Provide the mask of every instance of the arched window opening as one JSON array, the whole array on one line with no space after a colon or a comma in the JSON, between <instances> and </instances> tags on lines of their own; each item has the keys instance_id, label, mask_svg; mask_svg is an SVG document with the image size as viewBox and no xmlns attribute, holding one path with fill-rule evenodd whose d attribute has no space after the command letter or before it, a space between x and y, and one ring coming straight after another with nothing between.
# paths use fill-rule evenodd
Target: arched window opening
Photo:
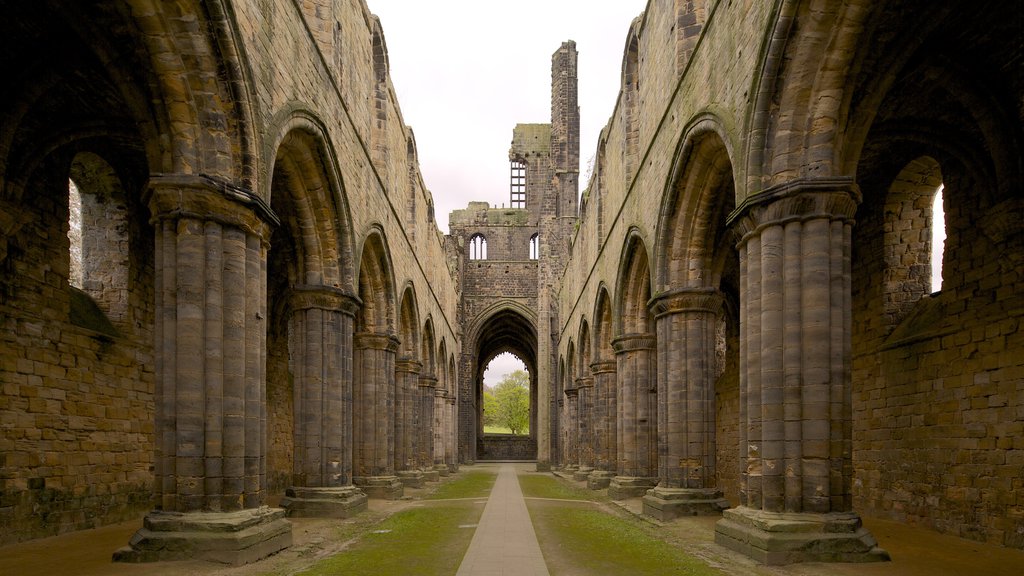
<instances>
[{"instance_id":1,"label":"arched window opening","mask_svg":"<svg viewBox=\"0 0 1024 576\"><path fill-rule=\"evenodd\" d=\"M930 252L931 274L930 291L933 293L942 290L942 276L943 258L946 234L945 229L945 221L943 191L944 186L940 185L935 193L932 205L931 218L931 239Z\"/></svg>"},{"instance_id":2,"label":"arched window opening","mask_svg":"<svg viewBox=\"0 0 1024 576\"><path fill-rule=\"evenodd\" d=\"M537 260L539 257L539 234L535 234L530 238L529 253L529 260Z\"/></svg>"},{"instance_id":3,"label":"arched window opening","mask_svg":"<svg viewBox=\"0 0 1024 576\"><path fill-rule=\"evenodd\" d=\"M470 260L483 260L487 258L487 242L483 235L477 234L471 237L469 249L470 250L469 255Z\"/></svg>"},{"instance_id":4,"label":"arched window opening","mask_svg":"<svg viewBox=\"0 0 1024 576\"><path fill-rule=\"evenodd\" d=\"M493 357L484 372L483 411L483 434L508 434L520 436L529 435L531 418L530 409L530 374L524 362L513 353L505 352Z\"/></svg>"},{"instance_id":5,"label":"arched window opening","mask_svg":"<svg viewBox=\"0 0 1024 576\"><path fill-rule=\"evenodd\" d=\"M73 298L72 321L102 332L108 332L110 322L119 325L128 322L130 314L129 283L129 237L128 212L120 178L107 162L95 154L84 152L76 156L72 164L68 187L69 285L85 298ZM100 318L96 312L89 311L96 306L106 318Z\"/></svg>"}]
</instances>

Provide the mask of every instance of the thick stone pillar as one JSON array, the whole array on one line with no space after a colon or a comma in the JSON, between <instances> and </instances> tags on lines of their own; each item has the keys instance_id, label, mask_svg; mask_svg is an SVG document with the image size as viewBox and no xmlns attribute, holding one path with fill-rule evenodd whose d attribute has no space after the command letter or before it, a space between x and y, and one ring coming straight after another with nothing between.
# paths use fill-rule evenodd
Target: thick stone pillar
<instances>
[{"instance_id":1,"label":"thick stone pillar","mask_svg":"<svg viewBox=\"0 0 1024 576\"><path fill-rule=\"evenodd\" d=\"M611 480L608 495L614 499L641 496L657 484L657 414L656 410L657 394L657 383L655 367L655 334L628 334L614 340L612 344L616 354L617 414L616 446L617 457L616 476Z\"/></svg>"},{"instance_id":2,"label":"thick stone pillar","mask_svg":"<svg viewBox=\"0 0 1024 576\"><path fill-rule=\"evenodd\" d=\"M252 562L291 545L291 528L283 510L265 507L266 441L266 263L270 227L277 220L262 201L246 191L206 177L175 175L151 177L148 202L155 231L156 356L154 458L155 509L144 518L144 527L133 536L129 546L114 553L114 561L157 561L201 558L234 564Z\"/></svg>"},{"instance_id":3,"label":"thick stone pillar","mask_svg":"<svg viewBox=\"0 0 1024 576\"><path fill-rule=\"evenodd\" d=\"M595 446L596 439L593 430L593 378L588 376L577 379L578 396L577 401L577 435L578 467L574 474L574 480L581 481L586 481L594 470Z\"/></svg>"},{"instance_id":4,"label":"thick stone pillar","mask_svg":"<svg viewBox=\"0 0 1024 576\"><path fill-rule=\"evenodd\" d=\"M771 565L805 561L864 561L888 559L852 509L851 418L851 228L860 193L849 180L795 182L758 194L744 202L731 217L737 231L740 265L740 406L741 506L725 511L716 528L716 542Z\"/></svg>"},{"instance_id":5,"label":"thick stone pillar","mask_svg":"<svg viewBox=\"0 0 1024 576\"><path fill-rule=\"evenodd\" d=\"M434 392L433 433L434 450L433 451L433 466L435 471L441 476L449 476L449 471L447 461L447 444L446 440L447 436L448 421L447 414L447 393L445 389L435 388Z\"/></svg>"},{"instance_id":6,"label":"thick stone pillar","mask_svg":"<svg viewBox=\"0 0 1024 576\"><path fill-rule=\"evenodd\" d=\"M595 402L594 419L594 435L596 446L595 468L588 477L588 488L595 490L608 488L611 480L615 475L617 458L616 432L617 428L616 391L616 361L599 361L591 364Z\"/></svg>"},{"instance_id":7,"label":"thick stone pillar","mask_svg":"<svg viewBox=\"0 0 1024 576\"><path fill-rule=\"evenodd\" d=\"M417 446L417 428L420 374L422 369L422 363L409 357L396 361L396 392L394 430L395 436L395 464L398 477L405 486L419 488L424 485L423 472L419 469L416 456Z\"/></svg>"},{"instance_id":8,"label":"thick stone pillar","mask_svg":"<svg viewBox=\"0 0 1024 576\"><path fill-rule=\"evenodd\" d=\"M437 378L431 375L420 376L417 399L419 408L415 430L416 436L416 454L417 466L422 472L425 481L436 482L440 477L434 466L434 433L435 425L434 410L437 385Z\"/></svg>"},{"instance_id":9,"label":"thick stone pillar","mask_svg":"<svg viewBox=\"0 0 1024 576\"><path fill-rule=\"evenodd\" d=\"M353 431L354 483L372 498L397 499L403 495L403 486L395 471L395 357L399 342L393 335L370 333L355 333L353 343L355 351L353 397L354 414Z\"/></svg>"},{"instance_id":10,"label":"thick stone pillar","mask_svg":"<svg viewBox=\"0 0 1024 576\"><path fill-rule=\"evenodd\" d=\"M668 520L681 516L718 514L729 506L716 486L715 400L716 360L716 327L723 300L716 290L684 289L662 294L653 304L656 321L658 352L658 428L659 484L644 497L644 513L662 520Z\"/></svg>"},{"instance_id":11,"label":"thick stone pillar","mask_svg":"<svg viewBox=\"0 0 1024 576\"><path fill-rule=\"evenodd\" d=\"M578 469L579 455L578 416L578 388L572 387L564 390L565 402L564 411L566 416L562 425L565 436L564 452L562 462L562 469L568 473L573 473Z\"/></svg>"},{"instance_id":12,"label":"thick stone pillar","mask_svg":"<svg viewBox=\"0 0 1024 576\"><path fill-rule=\"evenodd\" d=\"M334 288L323 286L300 286L293 290L290 304L289 349L290 371L293 376L294 404L294 448L293 485L287 489L281 504L289 516L347 518L366 509L367 496L352 484L352 445L353 321L358 304L355 299Z\"/></svg>"}]
</instances>

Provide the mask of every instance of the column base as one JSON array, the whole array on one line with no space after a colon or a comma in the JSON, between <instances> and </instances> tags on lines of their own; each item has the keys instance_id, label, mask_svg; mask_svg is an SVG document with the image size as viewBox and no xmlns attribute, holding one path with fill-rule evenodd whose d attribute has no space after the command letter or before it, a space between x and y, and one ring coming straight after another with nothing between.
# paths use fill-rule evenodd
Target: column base
<instances>
[{"instance_id":1,"label":"column base","mask_svg":"<svg viewBox=\"0 0 1024 576\"><path fill-rule=\"evenodd\" d=\"M603 490L608 488L612 479L615 475L614 472L603 470L594 470L587 479L587 485L590 490Z\"/></svg>"},{"instance_id":2,"label":"column base","mask_svg":"<svg viewBox=\"0 0 1024 576\"><path fill-rule=\"evenodd\" d=\"M425 483L425 479L421 470L403 470L397 472L398 478L405 487L416 488L422 488Z\"/></svg>"},{"instance_id":3,"label":"column base","mask_svg":"<svg viewBox=\"0 0 1024 576\"><path fill-rule=\"evenodd\" d=\"M449 471L452 473L457 473L459 470L459 463L450 463L452 464L448 464Z\"/></svg>"},{"instance_id":4,"label":"column base","mask_svg":"<svg viewBox=\"0 0 1024 576\"><path fill-rule=\"evenodd\" d=\"M551 472L552 470L551 463L547 461L538 461L536 465L536 472Z\"/></svg>"},{"instance_id":5,"label":"column base","mask_svg":"<svg viewBox=\"0 0 1024 576\"><path fill-rule=\"evenodd\" d=\"M241 565L257 561L292 545L291 523L286 520L284 509L264 507L227 513L209 512L184 513L152 511L144 517L144 526L132 536L129 545L114 552L112 561L133 563L200 559L234 565Z\"/></svg>"},{"instance_id":6,"label":"column base","mask_svg":"<svg viewBox=\"0 0 1024 576\"><path fill-rule=\"evenodd\" d=\"M614 476L611 480L608 487L608 494L611 499L616 500L621 500L627 498L642 496L649 490L658 484L658 478L651 477Z\"/></svg>"},{"instance_id":7,"label":"column base","mask_svg":"<svg viewBox=\"0 0 1024 576\"><path fill-rule=\"evenodd\" d=\"M865 562L890 560L889 554L877 545L877 541L862 525L859 515L853 512L817 514L809 513L771 513L740 506L723 512L723 518L716 523L715 539L717 543L768 565L782 565L800 562Z\"/></svg>"},{"instance_id":8,"label":"column base","mask_svg":"<svg viewBox=\"0 0 1024 576\"><path fill-rule=\"evenodd\" d=\"M441 477L447 477L450 473L448 466L445 464L434 464L434 471Z\"/></svg>"},{"instance_id":9,"label":"column base","mask_svg":"<svg viewBox=\"0 0 1024 576\"><path fill-rule=\"evenodd\" d=\"M440 476L439 472L435 469L431 467L428 467L421 470L425 482L437 482Z\"/></svg>"},{"instance_id":10,"label":"column base","mask_svg":"<svg viewBox=\"0 0 1024 576\"><path fill-rule=\"evenodd\" d=\"M580 466L577 470L573 472L573 479L576 481L584 481L588 479L589 475L593 472L593 468L588 466Z\"/></svg>"},{"instance_id":11,"label":"column base","mask_svg":"<svg viewBox=\"0 0 1024 576\"><path fill-rule=\"evenodd\" d=\"M684 516L695 516L718 515L730 506L728 501L724 499L722 493L714 489L672 488L658 486L648 491L643 498L643 513L662 521L667 521Z\"/></svg>"},{"instance_id":12,"label":"column base","mask_svg":"<svg viewBox=\"0 0 1024 576\"><path fill-rule=\"evenodd\" d=\"M401 498L404 493L404 484L395 476L369 476L367 477L354 477L354 484L358 487L370 498L389 500L396 500Z\"/></svg>"},{"instance_id":13,"label":"column base","mask_svg":"<svg viewBox=\"0 0 1024 576\"><path fill-rule=\"evenodd\" d=\"M342 487L291 487L286 490L285 496L281 502L281 507L285 509L288 517L348 518L366 510L368 498L360 489L352 485Z\"/></svg>"}]
</instances>

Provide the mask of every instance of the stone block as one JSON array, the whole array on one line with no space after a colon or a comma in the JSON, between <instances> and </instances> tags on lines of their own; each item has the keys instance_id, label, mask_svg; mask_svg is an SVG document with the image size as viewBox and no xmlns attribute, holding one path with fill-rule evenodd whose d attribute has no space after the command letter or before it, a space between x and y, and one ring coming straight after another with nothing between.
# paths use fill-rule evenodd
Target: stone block
<instances>
[{"instance_id":1,"label":"stone block","mask_svg":"<svg viewBox=\"0 0 1024 576\"><path fill-rule=\"evenodd\" d=\"M292 487L287 489L280 505L285 510L288 517L311 517L348 518L366 510L368 498L360 489L353 486L343 487Z\"/></svg>"}]
</instances>

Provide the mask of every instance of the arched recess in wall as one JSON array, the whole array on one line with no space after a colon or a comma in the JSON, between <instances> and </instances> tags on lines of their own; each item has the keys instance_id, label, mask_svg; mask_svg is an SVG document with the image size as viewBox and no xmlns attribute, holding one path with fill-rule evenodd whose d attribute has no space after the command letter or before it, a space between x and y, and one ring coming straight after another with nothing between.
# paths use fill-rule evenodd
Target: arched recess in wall
<instances>
[{"instance_id":1,"label":"arched recess in wall","mask_svg":"<svg viewBox=\"0 0 1024 576\"><path fill-rule=\"evenodd\" d=\"M381 171L390 161L390 147L387 142L391 111L388 82L389 72L389 59L383 29L377 15L371 15L372 86L371 94L373 93L370 134L370 156Z\"/></svg>"},{"instance_id":2,"label":"arched recess in wall","mask_svg":"<svg viewBox=\"0 0 1024 576\"><path fill-rule=\"evenodd\" d=\"M530 377L530 437L533 442L531 459L536 457L537 409L538 339L536 325L536 314L521 303L511 300L499 300L481 312L467 330L464 346L472 359L467 373L463 373L460 382L459 399L459 410L473 415L471 428L459 428L460 456L464 462L488 458L484 451L482 413L483 373L492 359L503 352L508 352L518 357L525 365ZM460 424L468 420L462 415Z\"/></svg>"},{"instance_id":3,"label":"arched recess in wall","mask_svg":"<svg viewBox=\"0 0 1024 576\"><path fill-rule=\"evenodd\" d=\"M641 66L639 55L639 39L640 29L643 19L643 13L631 22L626 41L622 66L621 97L620 109L622 128L622 143L623 173L625 178L624 187L628 190L635 177L635 173L638 168L640 129L639 125Z\"/></svg>"},{"instance_id":4,"label":"arched recess in wall","mask_svg":"<svg viewBox=\"0 0 1024 576\"><path fill-rule=\"evenodd\" d=\"M593 391L593 379L590 366L592 360L589 324L585 318L580 320L580 326L578 334L578 345L576 374L578 379L578 408L577 425L579 441L578 451L579 465L582 471L593 470L595 452L593 428L593 408L594 404Z\"/></svg>"},{"instance_id":5,"label":"arched recess in wall","mask_svg":"<svg viewBox=\"0 0 1024 576\"><path fill-rule=\"evenodd\" d=\"M657 376L656 339L654 317L648 307L652 294L652 279L648 249L639 231L634 229L626 235L615 293L617 298L613 319L616 335L612 343L616 353L619 414L618 476L650 479L652 488L656 482L658 461L657 444Z\"/></svg>"},{"instance_id":6,"label":"arched recess in wall","mask_svg":"<svg viewBox=\"0 0 1024 576\"><path fill-rule=\"evenodd\" d=\"M394 429L396 469L401 476L403 471L411 471L417 469L416 452L418 445L416 419L418 414L417 405L419 389L419 378L423 373L424 363L421 357L420 328L417 299L414 287L409 283L404 290L399 308L398 323L398 334L399 346L396 361L396 372L395 376L396 388ZM416 480L402 478L408 484L417 484Z\"/></svg>"},{"instance_id":7,"label":"arched recess in wall","mask_svg":"<svg viewBox=\"0 0 1024 576\"><path fill-rule=\"evenodd\" d=\"M864 38L856 45L855 69L874 69L876 74L852 76L847 82L851 129L841 159L855 177L863 195L852 237L853 378L855 398L871 398L854 409L854 464L863 482L854 485L854 505L881 516L892 517L895 503L907 497L930 505L912 508L901 519L941 531L976 532L982 540L1020 548L1024 543L993 534L980 526L1005 525L1024 529L1020 520L1006 513L1010 500L998 491L987 491L979 477L1014 473L1004 461L1009 452L998 447L1004 432L1001 426L970 426L975 421L1004 422L1021 409L1021 399L987 401L1012 383L1003 375L1020 370L1024 359L1004 351L1024 349L1019 327L1024 305L1019 273L1024 267L1024 219L1021 103L1024 99L1019 51L1024 42L1018 10L995 2L982 11L957 4L928 5L914 17L880 8L868 16L867 29L882 27L887 34ZM927 208L941 185L946 235L943 249L941 290L926 288L931 229L941 225ZM965 450L951 450L948 460L923 448L943 442L972 447L972 461L995 462L982 472L962 460ZM903 405L899 416L914 424L912 437L901 435L896 421L884 417L884 405ZM923 399L903 391L908 388L925 393ZM906 492L898 495L893 487L903 481Z\"/></svg>"},{"instance_id":8,"label":"arched recess in wall","mask_svg":"<svg viewBox=\"0 0 1024 576\"><path fill-rule=\"evenodd\" d=\"M667 452L668 462L703 460L700 470L690 471L690 483L699 476L703 488L718 487L731 502L738 501L738 463L735 455L739 440L739 256L726 220L736 207L733 167L721 124L714 117L706 115L696 118L686 130L677 150L659 218L656 274L659 285L652 304L658 318L659 372L659 420L662 448ZM683 417L689 422L685 427L678 426ZM666 467L662 474L672 475Z\"/></svg>"},{"instance_id":9,"label":"arched recess in wall","mask_svg":"<svg viewBox=\"0 0 1024 576\"><path fill-rule=\"evenodd\" d=\"M602 283L598 289L594 310L593 342L591 348L593 352L593 360L590 366L594 380L595 463L594 467L599 473L587 484L593 488L606 488L616 466L617 405L616 362L612 344L614 332L612 299L606 285Z\"/></svg>"},{"instance_id":10,"label":"arched recess in wall","mask_svg":"<svg viewBox=\"0 0 1024 576\"><path fill-rule=\"evenodd\" d=\"M324 474L319 465L305 460L307 455L295 451L321 432L305 425L301 416L304 401L317 393L312 390L323 377L332 356L342 344L338 339L341 331L351 332L351 316L355 303L352 292L350 226L340 181L322 125L312 115L297 113L283 124L272 163L273 169L267 192L272 210L280 219L280 225L272 232L267 269L267 294L270 316L267 335L267 360L268 436L268 490L277 491ZM351 484L351 470L343 472L347 479Z\"/></svg>"}]
</instances>

